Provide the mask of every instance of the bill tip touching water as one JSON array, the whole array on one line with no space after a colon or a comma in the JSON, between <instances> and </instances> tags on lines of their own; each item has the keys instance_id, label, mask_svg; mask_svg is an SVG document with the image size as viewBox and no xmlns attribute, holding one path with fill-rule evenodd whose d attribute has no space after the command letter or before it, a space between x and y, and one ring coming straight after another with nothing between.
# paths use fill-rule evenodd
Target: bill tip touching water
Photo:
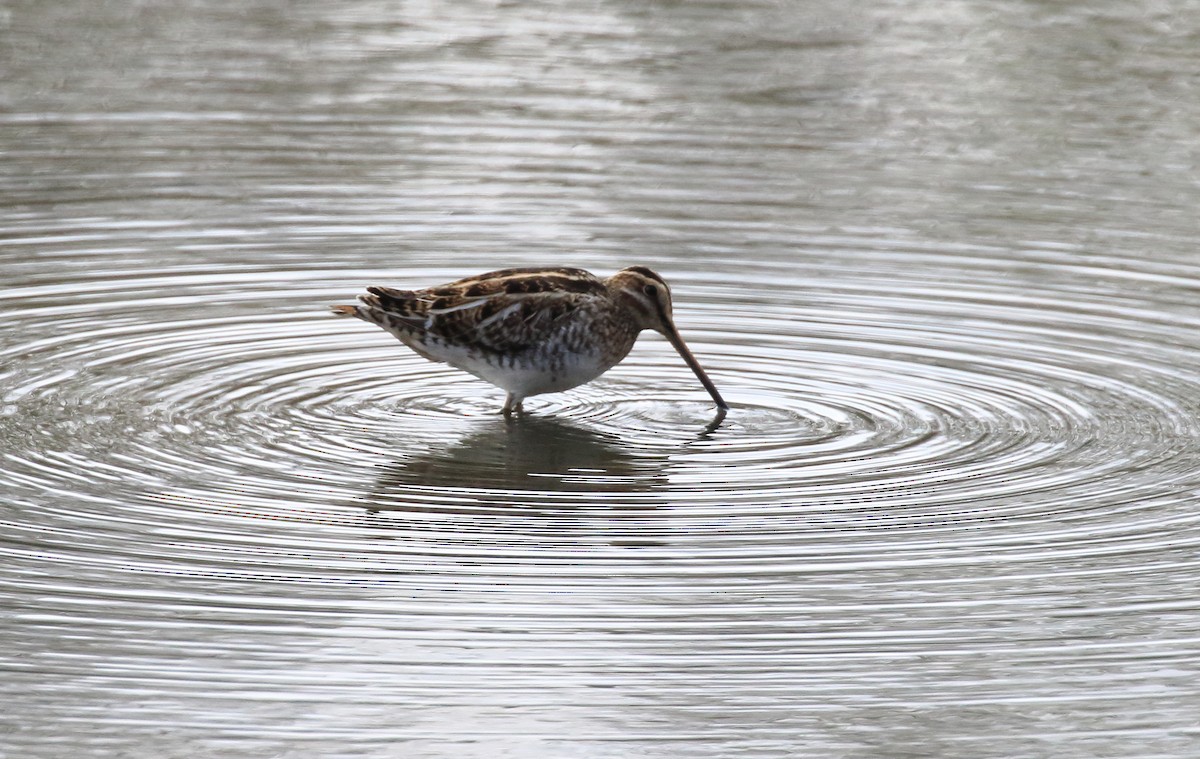
<instances>
[{"instance_id":1,"label":"bill tip touching water","mask_svg":"<svg viewBox=\"0 0 1200 759\"><path fill-rule=\"evenodd\" d=\"M643 266L631 266L605 279L575 268L517 268L495 271L419 290L402 290L378 286L369 287L358 304L333 306L333 312L377 324L427 360L448 364L506 390L505 415L521 411L525 397L566 390L590 382L624 359L643 330L650 329L664 335L702 383L721 413L730 408L674 326L670 287L658 274Z\"/></svg>"}]
</instances>

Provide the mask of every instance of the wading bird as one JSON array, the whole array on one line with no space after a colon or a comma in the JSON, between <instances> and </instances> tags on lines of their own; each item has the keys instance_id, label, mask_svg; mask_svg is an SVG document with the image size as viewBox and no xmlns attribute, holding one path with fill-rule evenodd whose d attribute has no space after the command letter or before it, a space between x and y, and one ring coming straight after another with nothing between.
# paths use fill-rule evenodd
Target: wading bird
<instances>
[{"instance_id":1,"label":"wading bird","mask_svg":"<svg viewBox=\"0 0 1200 759\"><path fill-rule=\"evenodd\" d=\"M649 328L665 336L702 383L720 410L729 408L683 340L673 322L670 288L658 274L643 266L632 266L604 279L575 268L515 268L491 272L412 292L373 285L356 305L333 306L333 311L379 325L424 358L456 367L507 391L503 413L521 412L525 397L570 389L595 379L626 357L641 331Z\"/></svg>"}]
</instances>

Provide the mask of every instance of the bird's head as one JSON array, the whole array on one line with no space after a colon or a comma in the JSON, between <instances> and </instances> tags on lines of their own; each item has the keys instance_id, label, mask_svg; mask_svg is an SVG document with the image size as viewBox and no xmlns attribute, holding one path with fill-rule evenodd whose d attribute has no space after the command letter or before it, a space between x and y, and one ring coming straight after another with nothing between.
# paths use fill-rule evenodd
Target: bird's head
<instances>
[{"instance_id":1,"label":"bird's head","mask_svg":"<svg viewBox=\"0 0 1200 759\"><path fill-rule=\"evenodd\" d=\"M644 266L633 266L622 270L609 278L608 285L616 294L632 316L640 329L651 329L668 337L675 331L670 288L664 280L656 273Z\"/></svg>"},{"instance_id":2,"label":"bird's head","mask_svg":"<svg viewBox=\"0 0 1200 759\"><path fill-rule=\"evenodd\" d=\"M664 280L656 273L644 266L634 266L622 270L607 280L607 285L627 308L639 329L651 329L665 336L708 391L719 409L728 409L727 405L682 338L674 324L670 289Z\"/></svg>"}]
</instances>

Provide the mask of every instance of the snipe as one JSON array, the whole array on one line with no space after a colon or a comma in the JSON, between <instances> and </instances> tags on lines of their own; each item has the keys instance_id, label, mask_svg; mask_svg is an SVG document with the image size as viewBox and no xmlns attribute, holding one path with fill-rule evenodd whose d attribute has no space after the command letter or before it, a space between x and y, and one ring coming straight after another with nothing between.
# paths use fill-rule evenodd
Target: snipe
<instances>
[{"instance_id":1,"label":"snipe","mask_svg":"<svg viewBox=\"0 0 1200 759\"><path fill-rule=\"evenodd\" d=\"M504 414L520 411L525 397L570 389L597 378L627 356L642 329L651 329L664 335L692 370L721 410L729 408L685 343L673 323L670 288L660 276L644 266L632 266L604 279L577 268L518 268L496 271L425 289L413 291L371 286L357 305L333 306L334 311L379 325L428 360L450 364L507 391Z\"/></svg>"}]
</instances>

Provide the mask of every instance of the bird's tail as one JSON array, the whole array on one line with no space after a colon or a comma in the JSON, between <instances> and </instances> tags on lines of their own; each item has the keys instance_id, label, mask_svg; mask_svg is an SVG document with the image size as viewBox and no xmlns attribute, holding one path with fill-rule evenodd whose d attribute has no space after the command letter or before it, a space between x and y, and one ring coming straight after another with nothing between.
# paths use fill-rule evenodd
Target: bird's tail
<instances>
[{"instance_id":1,"label":"bird's tail","mask_svg":"<svg viewBox=\"0 0 1200 759\"><path fill-rule=\"evenodd\" d=\"M387 288L369 287L369 294L360 296L360 303L352 305L335 305L329 307L335 315L356 317L364 321L378 325L398 336L402 333L425 328L423 316L412 313L413 305L417 303L412 292Z\"/></svg>"}]
</instances>

